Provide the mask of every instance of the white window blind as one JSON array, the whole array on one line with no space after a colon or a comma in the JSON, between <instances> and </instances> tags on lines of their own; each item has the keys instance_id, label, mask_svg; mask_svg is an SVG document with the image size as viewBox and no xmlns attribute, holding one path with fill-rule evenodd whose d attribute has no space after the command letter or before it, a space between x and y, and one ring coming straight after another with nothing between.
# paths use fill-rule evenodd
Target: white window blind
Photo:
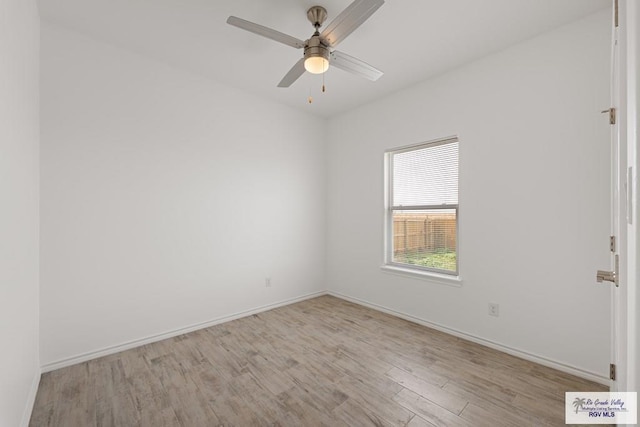
<instances>
[{"instance_id":1,"label":"white window blind","mask_svg":"<svg viewBox=\"0 0 640 427\"><path fill-rule=\"evenodd\" d=\"M393 207L458 205L458 141L447 143L440 143L422 148L393 154Z\"/></svg>"}]
</instances>

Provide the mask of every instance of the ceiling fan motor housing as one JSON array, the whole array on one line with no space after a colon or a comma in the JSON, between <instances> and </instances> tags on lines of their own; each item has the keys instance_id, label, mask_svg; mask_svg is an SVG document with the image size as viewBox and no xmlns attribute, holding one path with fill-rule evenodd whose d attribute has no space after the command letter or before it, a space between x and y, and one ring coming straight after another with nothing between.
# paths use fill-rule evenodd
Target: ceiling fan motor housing
<instances>
[{"instance_id":1,"label":"ceiling fan motor housing","mask_svg":"<svg viewBox=\"0 0 640 427\"><path fill-rule=\"evenodd\" d=\"M304 49L304 58L306 59L312 57L324 57L328 62L330 52L328 47L323 44L319 36L312 36L308 41Z\"/></svg>"}]
</instances>

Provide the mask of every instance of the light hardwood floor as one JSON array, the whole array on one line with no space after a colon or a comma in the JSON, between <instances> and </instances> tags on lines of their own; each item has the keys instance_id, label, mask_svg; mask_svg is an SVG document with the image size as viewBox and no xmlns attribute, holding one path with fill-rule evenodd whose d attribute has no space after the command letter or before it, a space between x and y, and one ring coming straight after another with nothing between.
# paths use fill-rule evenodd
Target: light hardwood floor
<instances>
[{"instance_id":1,"label":"light hardwood floor","mask_svg":"<svg viewBox=\"0 0 640 427\"><path fill-rule=\"evenodd\" d=\"M564 391L607 391L606 387L548 368L388 315L329 296L323 296L48 373L42 377L30 426L256 426L260 425L325 426L564 426Z\"/></svg>"}]
</instances>

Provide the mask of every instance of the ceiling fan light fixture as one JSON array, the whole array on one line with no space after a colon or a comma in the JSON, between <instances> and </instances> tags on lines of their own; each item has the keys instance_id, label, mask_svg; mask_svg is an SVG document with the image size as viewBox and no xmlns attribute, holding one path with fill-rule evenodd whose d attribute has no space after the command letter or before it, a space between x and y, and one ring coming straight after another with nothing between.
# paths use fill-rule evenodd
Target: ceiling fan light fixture
<instances>
[{"instance_id":1,"label":"ceiling fan light fixture","mask_svg":"<svg viewBox=\"0 0 640 427\"><path fill-rule=\"evenodd\" d=\"M304 66L306 70L310 73L315 74L321 74L327 71L329 67L329 61L325 58L321 56L316 56L314 57L308 57L305 59Z\"/></svg>"},{"instance_id":2,"label":"ceiling fan light fixture","mask_svg":"<svg viewBox=\"0 0 640 427\"><path fill-rule=\"evenodd\" d=\"M314 74L321 74L327 71L329 67L329 50L320 40L319 36L315 35L309 40L304 52L304 59L305 57L304 66L307 72Z\"/></svg>"}]
</instances>

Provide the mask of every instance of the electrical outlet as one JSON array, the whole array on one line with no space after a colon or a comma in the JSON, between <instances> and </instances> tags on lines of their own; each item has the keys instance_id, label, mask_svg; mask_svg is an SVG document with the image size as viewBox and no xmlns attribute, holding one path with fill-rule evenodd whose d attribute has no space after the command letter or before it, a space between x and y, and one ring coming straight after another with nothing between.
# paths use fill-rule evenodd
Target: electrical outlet
<instances>
[{"instance_id":1,"label":"electrical outlet","mask_svg":"<svg viewBox=\"0 0 640 427\"><path fill-rule=\"evenodd\" d=\"M265 286L267 287L271 287L271 279L270 277L266 277L265 280Z\"/></svg>"},{"instance_id":2,"label":"electrical outlet","mask_svg":"<svg viewBox=\"0 0 640 427\"><path fill-rule=\"evenodd\" d=\"M499 304L495 303L489 303L488 306L488 314L491 316L499 317Z\"/></svg>"}]
</instances>

